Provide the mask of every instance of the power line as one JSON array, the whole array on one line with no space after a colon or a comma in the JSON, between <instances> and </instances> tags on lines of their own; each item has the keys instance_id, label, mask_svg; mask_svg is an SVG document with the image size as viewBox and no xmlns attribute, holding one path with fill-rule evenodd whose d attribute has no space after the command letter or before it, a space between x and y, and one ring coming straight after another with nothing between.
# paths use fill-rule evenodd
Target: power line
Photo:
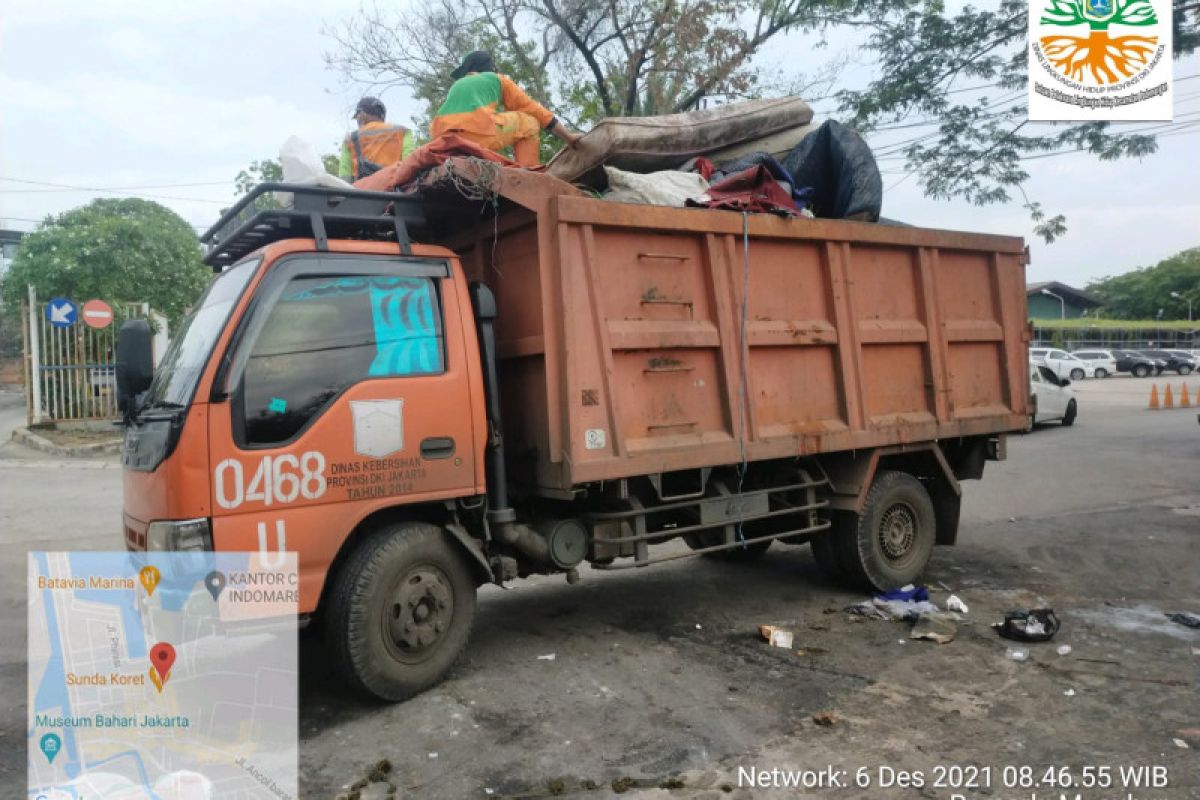
<instances>
[{"instance_id":1,"label":"power line","mask_svg":"<svg viewBox=\"0 0 1200 800\"><path fill-rule=\"evenodd\" d=\"M121 191L151 189L197 187L210 186L228 186L231 181L211 181L209 182L175 183L119 186L95 187L91 190L102 191ZM51 189L0 189L0 192L12 193L27 192L38 192L71 191L76 189L72 186L19 178L0 177L0 181L25 184L37 186L56 187Z\"/></svg>"},{"instance_id":2,"label":"power line","mask_svg":"<svg viewBox=\"0 0 1200 800\"><path fill-rule=\"evenodd\" d=\"M4 180L29 184L34 184L54 187L62 189L77 191L111 193L143 198L172 200L186 202L198 202L224 205L230 201L224 200L216 200L205 198L185 197L154 194L98 187L83 186L45 182L39 182L0 176L0 180Z\"/></svg>"}]
</instances>

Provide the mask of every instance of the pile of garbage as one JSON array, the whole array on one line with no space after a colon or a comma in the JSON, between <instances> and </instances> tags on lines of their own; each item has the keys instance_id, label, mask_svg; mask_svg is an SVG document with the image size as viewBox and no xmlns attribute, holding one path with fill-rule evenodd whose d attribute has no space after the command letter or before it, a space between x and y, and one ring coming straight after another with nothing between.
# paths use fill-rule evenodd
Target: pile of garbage
<instances>
[{"instance_id":1,"label":"pile of garbage","mask_svg":"<svg viewBox=\"0 0 1200 800\"><path fill-rule=\"evenodd\" d=\"M543 169L546 174L612 201L682 207L702 207L790 216L879 221L882 199L882 180L871 149L857 133L835 121L813 124L813 110L799 97L741 102L688 113L654 117L603 119L572 147L565 148ZM351 184L326 173L321 159L311 144L292 136L280 151L284 183L380 191L415 191L426 174L454 157L514 168L518 164L460 136L448 133L416 149L409 156ZM282 195L277 198L286 207L291 199Z\"/></svg>"},{"instance_id":2,"label":"pile of garbage","mask_svg":"<svg viewBox=\"0 0 1200 800\"><path fill-rule=\"evenodd\" d=\"M946 601L946 609L942 610L929 599L929 591L924 587L909 585L884 593L865 601L848 606L845 611L853 615L872 619L911 622L910 638L931 640L943 645L952 641L957 633L957 624L965 618L969 608L955 595L951 594Z\"/></svg>"},{"instance_id":3,"label":"pile of garbage","mask_svg":"<svg viewBox=\"0 0 1200 800\"><path fill-rule=\"evenodd\" d=\"M587 188L610 200L671 206L692 206L784 215L879 221L882 199L882 180L871 149L856 132L832 120L814 126L812 109L798 97L750 101L690 113L648 118L616 118L603 120L573 148L561 151L547 167L547 174Z\"/></svg>"}]
</instances>

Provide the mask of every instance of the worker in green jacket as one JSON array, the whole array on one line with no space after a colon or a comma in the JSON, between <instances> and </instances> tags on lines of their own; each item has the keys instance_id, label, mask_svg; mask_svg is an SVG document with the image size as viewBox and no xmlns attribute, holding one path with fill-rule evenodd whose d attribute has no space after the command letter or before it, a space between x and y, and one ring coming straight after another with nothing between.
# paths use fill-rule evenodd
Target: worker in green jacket
<instances>
[{"instance_id":1,"label":"worker in green jacket","mask_svg":"<svg viewBox=\"0 0 1200 800\"><path fill-rule=\"evenodd\" d=\"M536 166L539 162L539 131L545 128L572 147L581 138L580 134L570 131L547 109L532 99L506 75L497 73L490 54L484 51L474 51L466 56L461 64L450 74L456 79L432 121L431 132L434 137L453 132L496 152L511 145L516 162L524 166Z\"/></svg>"}]
</instances>

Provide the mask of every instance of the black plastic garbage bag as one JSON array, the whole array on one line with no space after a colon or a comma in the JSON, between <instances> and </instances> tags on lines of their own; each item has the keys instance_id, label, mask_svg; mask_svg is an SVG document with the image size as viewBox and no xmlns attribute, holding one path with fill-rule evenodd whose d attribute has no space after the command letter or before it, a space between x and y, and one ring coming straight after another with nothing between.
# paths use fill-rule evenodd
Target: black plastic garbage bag
<instances>
[{"instance_id":1,"label":"black plastic garbage bag","mask_svg":"<svg viewBox=\"0 0 1200 800\"><path fill-rule=\"evenodd\" d=\"M879 220L882 204L882 179L875 159L868 145L856 132L835 121L827 121L804 139L784 158L783 166L792 177L794 187L813 187L812 210L817 217L853 219L874 222Z\"/></svg>"},{"instance_id":2,"label":"black plastic garbage bag","mask_svg":"<svg viewBox=\"0 0 1200 800\"><path fill-rule=\"evenodd\" d=\"M1038 609L1010 611L1006 613L1004 621L994 625L1000 636L1013 640L1035 642L1048 641L1057 633L1060 627L1059 620L1052 609Z\"/></svg>"}]
</instances>

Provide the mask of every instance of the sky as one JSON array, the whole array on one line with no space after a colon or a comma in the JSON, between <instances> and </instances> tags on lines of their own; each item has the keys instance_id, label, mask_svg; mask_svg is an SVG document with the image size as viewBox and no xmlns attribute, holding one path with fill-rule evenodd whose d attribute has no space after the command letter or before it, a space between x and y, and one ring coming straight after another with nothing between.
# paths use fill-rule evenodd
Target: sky
<instances>
[{"instance_id":1,"label":"sky","mask_svg":"<svg viewBox=\"0 0 1200 800\"><path fill-rule=\"evenodd\" d=\"M282 142L293 134L313 143L320 152L333 152L351 126L350 115L363 87L350 84L325 65L325 54L335 45L326 31L359 10L360 0L209 0L188 4L118 0L7 0L0 22L0 227L30 230L47 214L68 210L99 196L143 196L170 207L201 232L234 200L233 178L252 161L277 157ZM1160 141L1160 152L1140 161L1101 162L1083 152L1026 162L1031 177L1025 191L1051 214L1066 214L1069 232L1050 246L1034 236L1031 221L1019 202L975 208L961 200L932 201L923 197L916 176L905 176L899 162L884 162L884 215L917 225L1025 236L1031 247L1030 281L1057 280L1080 287L1097 278L1148 265L1200 242L1200 130L1194 127ZM1176 117L1200 112L1200 74L1200 56L1195 55L1174 64ZM797 36L775 42L762 56L764 67L787 69L808 44ZM400 89L382 91L391 121L411 125L420 108ZM868 139L875 147L899 137L893 133ZM871 74L870 63L851 67L863 80ZM831 48L854 46L845 39Z\"/></svg>"}]
</instances>

